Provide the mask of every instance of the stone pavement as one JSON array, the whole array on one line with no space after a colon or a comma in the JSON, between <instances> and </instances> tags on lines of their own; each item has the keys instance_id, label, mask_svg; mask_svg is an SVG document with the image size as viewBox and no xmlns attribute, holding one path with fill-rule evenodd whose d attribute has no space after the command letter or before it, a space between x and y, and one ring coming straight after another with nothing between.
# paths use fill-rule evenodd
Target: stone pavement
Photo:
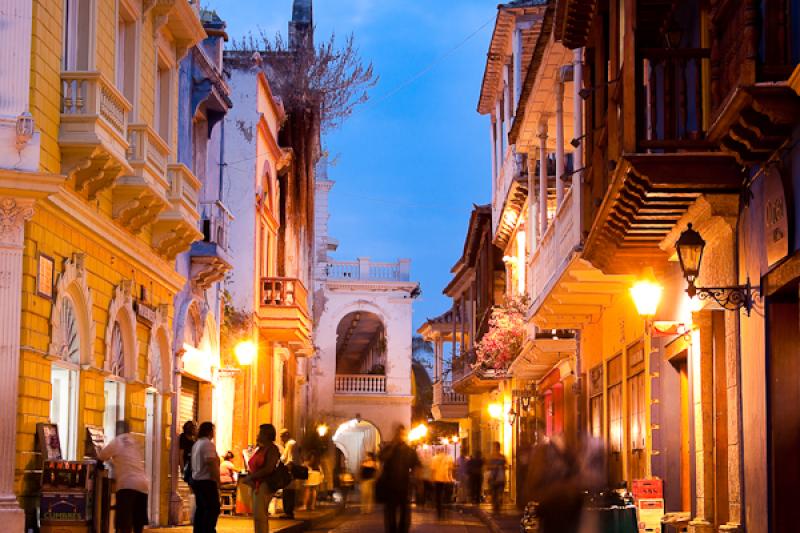
<instances>
[{"instance_id":1,"label":"stone pavement","mask_svg":"<svg viewBox=\"0 0 800 533\"><path fill-rule=\"evenodd\" d=\"M518 533L520 530L520 521L523 514L514 506L504 506L499 515L492 514L491 504L477 506L470 509L475 513L476 517L482 521L492 533Z\"/></svg>"},{"instance_id":2,"label":"stone pavement","mask_svg":"<svg viewBox=\"0 0 800 533\"><path fill-rule=\"evenodd\" d=\"M429 509L421 510L412 508L412 522L411 533L486 533L487 526L471 513L453 509L449 511L445 520L441 521L437 519L434 511ZM382 512L379 505L378 511L368 515L352 515L345 521L328 530L331 533L380 533L384 532Z\"/></svg>"},{"instance_id":3,"label":"stone pavement","mask_svg":"<svg viewBox=\"0 0 800 533\"><path fill-rule=\"evenodd\" d=\"M326 507L319 510L310 512L296 512L296 520L273 518L269 520L270 533L297 533L311 529L335 516L339 510L335 507ZM253 533L253 522L250 516L220 516L217 527L217 533ZM192 525L150 529L146 529L147 533L192 533Z\"/></svg>"}]
</instances>

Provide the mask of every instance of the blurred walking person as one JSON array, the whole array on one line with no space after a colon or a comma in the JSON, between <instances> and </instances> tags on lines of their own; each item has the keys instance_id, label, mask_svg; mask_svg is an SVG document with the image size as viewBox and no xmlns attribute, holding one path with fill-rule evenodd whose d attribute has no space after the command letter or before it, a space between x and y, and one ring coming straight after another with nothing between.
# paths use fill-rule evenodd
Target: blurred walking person
<instances>
[{"instance_id":1,"label":"blurred walking person","mask_svg":"<svg viewBox=\"0 0 800 533\"><path fill-rule=\"evenodd\" d=\"M383 466L381 475L378 481L378 493L384 504L384 525L386 533L408 533L410 525L410 492L412 480L415 472L420 466L420 461L418 455L406 442L407 432L405 426L399 424L395 430L394 438L380 451L379 458Z\"/></svg>"},{"instance_id":2,"label":"blurred walking person","mask_svg":"<svg viewBox=\"0 0 800 533\"><path fill-rule=\"evenodd\" d=\"M453 482L453 472L454 462L452 457L448 454L446 449L441 448L432 459L431 464L431 476L433 485L435 505L437 516L440 520L445 518L445 504L449 502L450 496L452 493L451 489Z\"/></svg>"},{"instance_id":3,"label":"blurred walking person","mask_svg":"<svg viewBox=\"0 0 800 533\"><path fill-rule=\"evenodd\" d=\"M148 521L148 502L149 482L145 473L144 462L144 453L138 441L131 435L129 424L125 421L118 421L116 427L117 436L107 445L96 450L98 459L111 462L113 469L113 476L116 482L116 497L115 530L119 533L142 533L144 527Z\"/></svg>"},{"instance_id":4,"label":"blurred walking person","mask_svg":"<svg viewBox=\"0 0 800 533\"><path fill-rule=\"evenodd\" d=\"M462 504L467 503L470 497L469 494L469 462L470 458L466 448L462 446L458 459L455 466L456 473L455 477L456 485L456 499L457 503Z\"/></svg>"},{"instance_id":5,"label":"blurred walking person","mask_svg":"<svg viewBox=\"0 0 800 533\"><path fill-rule=\"evenodd\" d=\"M484 462L481 451L477 450L469 460L467 464L469 493L472 503L478 506L481 502L482 497L483 473Z\"/></svg>"},{"instance_id":6,"label":"blurred walking person","mask_svg":"<svg viewBox=\"0 0 800 533\"><path fill-rule=\"evenodd\" d=\"M276 433L275 427L271 424L261 424L257 438L258 448L248 462L248 467L250 474L247 479L253 490L253 520L255 533L269 533L268 511L269 505L273 495L266 481L267 477L272 474L280 460L281 454L275 443Z\"/></svg>"},{"instance_id":7,"label":"blurred walking person","mask_svg":"<svg viewBox=\"0 0 800 533\"><path fill-rule=\"evenodd\" d=\"M193 525L193 533L216 533L216 526L220 510L219 490L220 480L220 459L213 441L215 430L214 425L210 422L203 422L198 429L198 438L192 448L191 458L192 478L192 488L195 494L196 504Z\"/></svg>"},{"instance_id":8,"label":"blurred walking person","mask_svg":"<svg viewBox=\"0 0 800 533\"><path fill-rule=\"evenodd\" d=\"M280 432L280 439L282 444L281 457L281 461L291 470L291 465L298 462L297 444L295 439L291 437L289 430L284 428ZM282 490L282 497L283 511L288 519L294 519L294 513L297 496L297 489L303 485L302 480L293 480L291 484Z\"/></svg>"},{"instance_id":9,"label":"blurred walking person","mask_svg":"<svg viewBox=\"0 0 800 533\"><path fill-rule=\"evenodd\" d=\"M489 459L487 464L488 476L487 482L491 497L492 511L495 514L499 514L501 510L503 496L506 480L506 475L505 471L507 462L505 457L501 452L501 444L495 441L492 446L492 454Z\"/></svg>"},{"instance_id":10,"label":"blurred walking person","mask_svg":"<svg viewBox=\"0 0 800 533\"><path fill-rule=\"evenodd\" d=\"M370 514L373 510L374 506L376 477L378 472L378 465L376 461L376 456L374 452L368 452L361 464L359 473L360 483L359 489L362 509L362 514Z\"/></svg>"},{"instance_id":11,"label":"blurred walking person","mask_svg":"<svg viewBox=\"0 0 800 533\"><path fill-rule=\"evenodd\" d=\"M303 505L299 510L310 511L316 510L316 505L319 489L324 480L324 475L321 468L319 457L316 453L312 453L304 465L308 468L308 478L304 483L304 494Z\"/></svg>"}]
</instances>

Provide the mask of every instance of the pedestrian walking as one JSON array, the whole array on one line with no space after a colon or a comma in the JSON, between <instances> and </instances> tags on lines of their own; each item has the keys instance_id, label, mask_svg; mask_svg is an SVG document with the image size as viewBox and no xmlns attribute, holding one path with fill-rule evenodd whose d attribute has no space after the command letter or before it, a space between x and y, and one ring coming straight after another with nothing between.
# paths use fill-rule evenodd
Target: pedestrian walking
<instances>
[{"instance_id":1,"label":"pedestrian walking","mask_svg":"<svg viewBox=\"0 0 800 533\"><path fill-rule=\"evenodd\" d=\"M361 464L359 473L360 483L359 489L362 509L362 514L368 514L372 512L374 507L375 493L375 486L378 469L378 465L376 460L376 456L374 452L368 452Z\"/></svg>"},{"instance_id":2,"label":"pedestrian walking","mask_svg":"<svg viewBox=\"0 0 800 533\"><path fill-rule=\"evenodd\" d=\"M453 478L454 461L445 448L441 448L432 459L431 464L431 478L433 485L435 506L438 518L441 520L445 518L445 504L449 503Z\"/></svg>"},{"instance_id":3,"label":"pedestrian walking","mask_svg":"<svg viewBox=\"0 0 800 533\"><path fill-rule=\"evenodd\" d=\"M501 446L499 442L494 442L492 446L492 454L489 459L487 467L488 471L488 477L487 481L491 497L492 507L493 514L499 514L501 509L504 489L505 489L506 475L505 471L507 462L505 457L501 452Z\"/></svg>"},{"instance_id":4,"label":"pedestrian walking","mask_svg":"<svg viewBox=\"0 0 800 533\"><path fill-rule=\"evenodd\" d=\"M476 505L480 504L482 499L483 472L484 462L481 451L478 449L468 461L467 465L469 492L472 503Z\"/></svg>"},{"instance_id":5,"label":"pedestrian walking","mask_svg":"<svg viewBox=\"0 0 800 533\"><path fill-rule=\"evenodd\" d=\"M424 450L420 458L420 464L419 475L417 480L416 489L415 501L418 506L424 507L433 501L433 485L431 475L431 465L432 457L430 453L425 453Z\"/></svg>"},{"instance_id":6,"label":"pedestrian walking","mask_svg":"<svg viewBox=\"0 0 800 533\"><path fill-rule=\"evenodd\" d=\"M469 462L470 458L466 447L462 447L458 458L455 465L456 475L455 474L456 490L456 499L457 503L462 504L467 503L469 496L469 487L468 483L469 477Z\"/></svg>"},{"instance_id":7,"label":"pedestrian walking","mask_svg":"<svg viewBox=\"0 0 800 533\"><path fill-rule=\"evenodd\" d=\"M280 438L282 445L281 461L292 471L291 465L298 462L296 441L292 438L288 429L283 428L280 432ZM282 495L283 511L287 518L294 519L294 514L297 496L297 490L302 484L302 480L293 480L291 484L282 490Z\"/></svg>"},{"instance_id":8,"label":"pedestrian walking","mask_svg":"<svg viewBox=\"0 0 800 533\"><path fill-rule=\"evenodd\" d=\"M407 432L405 426L399 424L396 428L393 440L384 447L378 455L383 468L376 485L376 492L379 498L384 504L384 524L386 533L408 533L410 525L410 490L415 471L420 467L420 460L416 453L406 442Z\"/></svg>"},{"instance_id":9,"label":"pedestrian walking","mask_svg":"<svg viewBox=\"0 0 800 533\"><path fill-rule=\"evenodd\" d=\"M220 481L220 459L214 443L215 426L210 422L204 422L198 427L197 440L192 448L191 456L192 488L195 494L196 506L193 523L193 533L216 533L216 526L220 511L219 489Z\"/></svg>"},{"instance_id":10,"label":"pedestrian walking","mask_svg":"<svg viewBox=\"0 0 800 533\"><path fill-rule=\"evenodd\" d=\"M262 424L259 429L259 433L257 437L257 449L248 462L249 475L246 481L252 488L253 496L253 520L255 533L269 533L268 513L269 505L273 495L265 478L274 472L277 465L280 460L281 454L275 443L276 437L275 427L271 424Z\"/></svg>"},{"instance_id":11,"label":"pedestrian walking","mask_svg":"<svg viewBox=\"0 0 800 533\"><path fill-rule=\"evenodd\" d=\"M308 468L308 478L304 483L304 489L303 506L299 509L303 510L312 511L316 510L316 504L319 490L324 480L324 475L320 463L319 457L316 453L312 453L304 465Z\"/></svg>"},{"instance_id":12,"label":"pedestrian walking","mask_svg":"<svg viewBox=\"0 0 800 533\"><path fill-rule=\"evenodd\" d=\"M144 466L144 453L140 444L130 432L129 424L125 421L118 421L116 425L117 436L107 445L96 450L98 459L111 462L113 469L113 476L116 482L116 497L115 528L118 533L141 533L148 522L148 499L149 485Z\"/></svg>"}]
</instances>

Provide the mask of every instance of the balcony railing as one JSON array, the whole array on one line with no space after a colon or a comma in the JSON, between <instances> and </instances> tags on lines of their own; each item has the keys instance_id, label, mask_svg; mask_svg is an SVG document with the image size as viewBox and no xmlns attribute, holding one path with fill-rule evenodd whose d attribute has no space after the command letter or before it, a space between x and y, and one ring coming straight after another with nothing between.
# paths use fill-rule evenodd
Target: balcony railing
<instances>
[{"instance_id":1,"label":"balcony railing","mask_svg":"<svg viewBox=\"0 0 800 533\"><path fill-rule=\"evenodd\" d=\"M197 229L199 217L198 209L198 201L201 183L185 164L168 164L167 169L168 186L167 197L169 204L168 209L161 213L153 225L153 245L159 253L171 259L180 253L189 249L192 243L202 238L202 233Z\"/></svg>"},{"instance_id":2,"label":"balcony railing","mask_svg":"<svg viewBox=\"0 0 800 533\"><path fill-rule=\"evenodd\" d=\"M640 145L642 149L651 150L674 151L680 149L700 149L710 147L710 143L705 141L704 117L708 98L704 91L708 84L706 79L710 66L710 48L689 48L687 49L642 49L641 53L643 73L646 82L643 88L644 93L639 104Z\"/></svg>"},{"instance_id":3,"label":"balcony railing","mask_svg":"<svg viewBox=\"0 0 800 533\"><path fill-rule=\"evenodd\" d=\"M266 277L261 279L261 287L260 302L262 306L296 306L307 310L307 300L308 296L307 291L300 279L280 277Z\"/></svg>"},{"instance_id":4,"label":"balcony railing","mask_svg":"<svg viewBox=\"0 0 800 533\"><path fill-rule=\"evenodd\" d=\"M356 261L334 261L327 264L327 279L340 280L369 281L374 281L379 282L384 281L393 282L410 280L410 261L406 260L400 260L394 263L376 262L371 262L369 259L361 258Z\"/></svg>"},{"instance_id":5,"label":"balcony railing","mask_svg":"<svg viewBox=\"0 0 800 533\"><path fill-rule=\"evenodd\" d=\"M515 178L519 176L523 173L523 165L520 157L512 147L507 147L504 159L498 173L498 178L492 202L492 223L493 233L497 231L504 204L508 195Z\"/></svg>"},{"instance_id":6,"label":"balcony railing","mask_svg":"<svg viewBox=\"0 0 800 533\"><path fill-rule=\"evenodd\" d=\"M578 203L574 201L574 188L571 187L565 194L562 202L532 256L530 265L531 293L538 298L546 296L546 292L551 281L559 273L559 269L565 260L580 243L580 215Z\"/></svg>"},{"instance_id":7,"label":"balcony railing","mask_svg":"<svg viewBox=\"0 0 800 533\"><path fill-rule=\"evenodd\" d=\"M62 105L61 113L68 116L85 117L98 117L107 123L110 129L122 139L126 138L128 114L131 109L131 105L123 95L115 88L111 82L98 72L62 72Z\"/></svg>"},{"instance_id":8,"label":"balcony railing","mask_svg":"<svg viewBox=\"0 0 800 533\"><path fill-rule=\"evenodd\" d=\"M462 405L467 403L467 396L456 392L452 388L452 382L446 381L448 382L439 382L434 384L433 393L433 405Z\"/></svg>"},{"instance_id":9,"label":"balcony railing","mask_svg":"<svg viewBox=\"0 0 800 533\"><path fill-rule=\"evenodd\" d=\"M224 250L228 250L229 246L229 231L233 216L221 201L200 202L200 214L202 222L202 229L205 241L216 244Z\"/></svg>"},{"instance_id":10,"label":"balcony railing","mask_svg":"<svg viewBox=\"0 0 800 533\"><path fill-rule=\"evenodd\" d=\"M386 375L348 374L337 374L335 378L335 392L341 394L386 394Z\"/></svg>"}]
</instances>

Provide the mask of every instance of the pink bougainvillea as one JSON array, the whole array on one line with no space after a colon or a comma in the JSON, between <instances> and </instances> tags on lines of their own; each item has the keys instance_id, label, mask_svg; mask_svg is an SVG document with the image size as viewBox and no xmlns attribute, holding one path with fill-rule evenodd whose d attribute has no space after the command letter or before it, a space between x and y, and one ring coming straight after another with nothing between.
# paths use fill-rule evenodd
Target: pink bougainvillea
<instances>
[{"instance_id":1,"label":"pink bougainvillea","mask_svg":"<svg viewBox=\"0 0 800 533\"><path fill-rule=\"evenodd\" d=\"M483 336L476 346L476 361L472 368L505 370L522 350L526 335L525 326L525 313L527 306L525 299L511 299L504 305L494 307L489 320L489 329Z\"/></svg>"}]
</instances>

